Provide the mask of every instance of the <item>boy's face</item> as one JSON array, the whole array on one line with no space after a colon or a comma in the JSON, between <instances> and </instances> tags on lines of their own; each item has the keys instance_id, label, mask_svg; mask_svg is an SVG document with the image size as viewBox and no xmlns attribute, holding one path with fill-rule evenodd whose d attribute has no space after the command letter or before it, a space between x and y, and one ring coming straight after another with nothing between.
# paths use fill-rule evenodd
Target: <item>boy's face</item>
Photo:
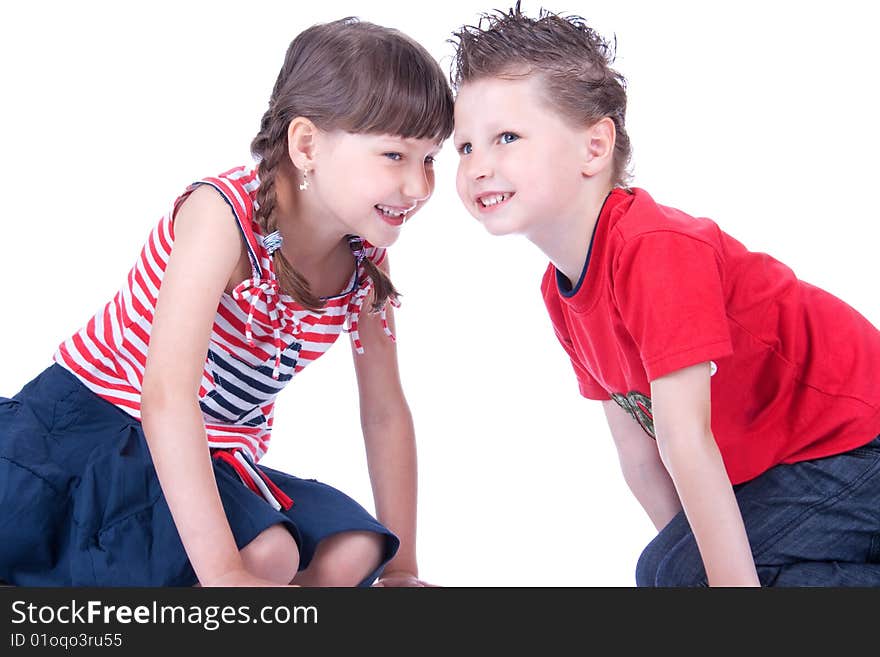
<instances>
[{"instance_id":1,"label":"boy's face","mask_svg":"<svg viewBox=\"0 0 880 657\"><path fill-rule=\"evenodd\" d=\"M581 207L580 196L583 192L582 164L587 150L586 130L575 129L543 99L540 81L535 75L515 79L485 78L464 84L459 90L455 105L455 124L454 143L460 157L457 175L457 191L466 208L492 235L521 234L531 238L537 237L568 219Z\"/></svg>"}]
</instances>

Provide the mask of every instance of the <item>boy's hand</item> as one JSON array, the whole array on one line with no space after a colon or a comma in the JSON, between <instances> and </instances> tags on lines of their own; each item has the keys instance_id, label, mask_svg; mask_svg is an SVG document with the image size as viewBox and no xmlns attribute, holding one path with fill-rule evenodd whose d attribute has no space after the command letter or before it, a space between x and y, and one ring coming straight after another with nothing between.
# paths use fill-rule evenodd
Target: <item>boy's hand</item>
<instances>
[{"instance_id":1,"label":"boy's hand","mask_svg":"<svg viewBox=\"0 0 880 657\"><path fill-rule=\"evenodd\" d=\"M403 571L393 571L382 575L373 586L376 587L438 587L438 585L430 584L419 579L416 575Z\"/></svg>"}]
</instances>

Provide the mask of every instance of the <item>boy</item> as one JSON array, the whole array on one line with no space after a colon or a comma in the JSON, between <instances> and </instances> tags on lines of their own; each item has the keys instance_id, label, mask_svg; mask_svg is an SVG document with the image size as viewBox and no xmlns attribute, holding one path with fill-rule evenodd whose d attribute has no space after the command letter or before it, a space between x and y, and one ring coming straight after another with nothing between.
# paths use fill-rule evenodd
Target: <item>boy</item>
<instances>
[{"instance_id":1,"label":"boy","mask_svg":"<svg viewBox=\"0 0 880 657\"><path fill-rule=\"evenodd\" d=\"M656 203L644 190L626 187L630 145L625 126L625 79L610 67L610 48L582 19L544 13L536 20L524 16L517 7L460 30L451 81L457 90L454 141L460 157L456 188L465 206L493 235L523 234L551 260L541 287L554 329L574 368L582 396L602 401L626 481L660 533L638 559L636 584L649 586L880 585L880 332L852 307L826 292L797 279L789 268L766 254L750 252L713 222Z\"/></svg>"}]
</instances>

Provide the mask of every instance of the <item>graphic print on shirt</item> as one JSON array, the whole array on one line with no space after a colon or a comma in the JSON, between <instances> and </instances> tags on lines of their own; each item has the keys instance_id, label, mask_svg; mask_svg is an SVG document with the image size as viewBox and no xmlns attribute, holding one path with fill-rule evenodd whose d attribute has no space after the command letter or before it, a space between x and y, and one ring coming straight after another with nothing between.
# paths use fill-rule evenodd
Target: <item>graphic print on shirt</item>
<instances>
[{"instance_id":1,"label":"graphic print on shirt","mask_svg":"<svg viewBox=\"0 0 880 657\"><path fill-rule=\"evenodd\" d=\"M637 391L631 391L627 394L617 393L611 393L612 399L631 416L632 416L649 436L656 440L653 420L651 398Z\"/></svg>"},{"instance_id":2,"label":"graphic print on shirt","mask_svg":"<svg viewBox=\"0 0 880 657\"><path fill-rule=\"evenodd\" d=\"M626 394L620 393L611 393L612 399L631 416L636 420L646 433L656 440L656 436L653 422L652 403L649 397L637 391L632 391ZM718 370L716 363L710 360L710 376L714 376Z\"/></svg>"},{"instance_id":3,"label":"graphic print on shirt","mask_svg":"<svg viewBox=\"0 0 880 657\"><path fill-rule=\"evenodd\" d=\"M215 386L198 402L204 414L217 421L259 427L266 421L264 408L273 401L281 390L293 377L302 345L298 342L294 342L282 351L280 371L277 378L273 378L274 355L262 363L249 363L239 356L213 343L209 347L207 357Z\"/></svg>"}]
</instances>

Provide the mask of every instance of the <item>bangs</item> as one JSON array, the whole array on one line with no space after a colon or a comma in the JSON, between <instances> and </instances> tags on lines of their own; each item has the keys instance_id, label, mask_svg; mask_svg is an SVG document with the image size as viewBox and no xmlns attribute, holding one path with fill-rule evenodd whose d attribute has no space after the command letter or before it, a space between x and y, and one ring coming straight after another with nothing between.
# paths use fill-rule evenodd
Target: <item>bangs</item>
<instances>
[{"instance_id":1,"label":"bangs","mask_svg":"<svg viewBox=\"0 0 880 657\"><path fill-rule=\"evenodd\" d=\"M400 39L380 41L376 40L363 45L342 70L347 79L345 86L349 93L347 110L340 113L344 118L339 127L351 132L362 133L388 134L405 138L430 139L441 142L448 138L453 130L453 99L451 90L442 72L426 51L401 36Z\"/></svg>"}]
</instances>

